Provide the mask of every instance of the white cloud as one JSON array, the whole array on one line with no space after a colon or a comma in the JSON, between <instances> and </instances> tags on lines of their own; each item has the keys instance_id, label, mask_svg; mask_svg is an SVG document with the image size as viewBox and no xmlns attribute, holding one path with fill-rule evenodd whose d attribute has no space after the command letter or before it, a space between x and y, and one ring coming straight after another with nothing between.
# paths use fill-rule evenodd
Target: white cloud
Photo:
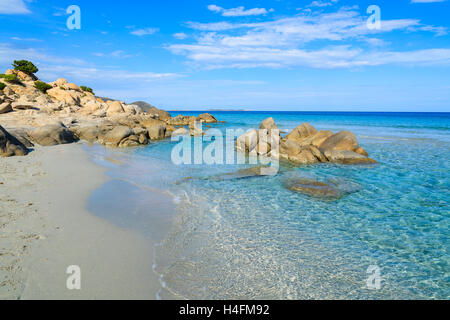
<instances>
[{"instance_id":1,"label":"white cloud","mask_svg":"<svg viewBox=\"0 0 450 320\"><path fill-rule=\"evenodd\" d=\"M32 12L26 7L26 6L23 0L1 0L0 3L0 14L28 14Z\"/></svg>"},{"instance_id":2,"label":"white cloud","mask_svg":"<svg viewBox=\"0 0 450 320\"><path fill-rule=\"evenodd\" d=\"M110 84L115 85L123 85L125 79L127 85L133 86L140 82L147 82L166 79L180 78L181 74L169 73L139 72L110 68L98 67L78 58L55 56L44 51L31 48L18 48L8 44L0 44L0 65L9 67L13 60L24 59L32 61L41 69L37 75L42 79L48 81L53 81L60 77L66 78L70 81L77 83L92 81L96 81L102 85ZM123 51L115 51L109 55L121 55Z\"/></svg>"},{"instance_id":3,"label":"white cloud","mask_svg":"<svg viewBox=\"0 0 450 320\"><path fill-rule=\"evenodd\" d=\"M173 34L173 37L177 39L182 40L188 38L188 35L184 33L177 33Z\"/></svg>"},{"instance_id":4,"label":"white cloud","mask_svg":"<svg viewBox=\"0 0 450 320\"><path fill-rule=\"evenodd\" d=\"M306 7L324 7L331 6L338 2L338 0L333 0L327 1L318 0L314 1Z\"/></svg>"},{"instance_id":5,"label":"white cloud","mask_svg":"<svg viewBox=\"0 0 450 320\"><path fill-rule=\"evenodd\" d=\"M251 16L265 15L269 12L273 12L273 9L268 10L264 8L254 8L246 10L245 7L241 6L237 7L238 8L225 9L219 6L215 5L209 5L207 9L213 12L220 13L225 17L230 17Z\"/></svg>"},{"instance_id":6,"label":"white cloud","mask_svg":"<svg viewBox=\"0 0 450 320\"><path fill-rule=\"evenodd\" d=\"M130 32L130 34L138 36L143 36L150 35L154 34L159 31L159 28L143 28L145 29L141 29L135 30Z\"/></svg>"},{"instance_id":7,"label":"white cloud","mask_svg":"<svg viewBox=\"0 0 450 320\"><path fill-rule=\"evenodd\" d=\"M203 23L190 22L187 26L202 32L196 36L196 44L174 44L166 47L175 54L185 55L194 66L208 69L221 68L238 68L269 67L276 68L296 66L302 66L316 68L348 68L397 63L440 64L449 64L450 49L438 49L420 50L400 52L383 49L389 44L374 36L393 31L426 31L441 35L447 32L447 28L422 25L420 20L410 19L384 20L380 30L368 30L365 18L353 7L346 7L332 13L324 13L304 14L270 21L254 23L231 23L227 22L209 23ZM309 44L313 47L308 49ZM352 45L347 44L351 41ZM382 51L373 51L377 49Z\"/></svg>"}]
</instances>

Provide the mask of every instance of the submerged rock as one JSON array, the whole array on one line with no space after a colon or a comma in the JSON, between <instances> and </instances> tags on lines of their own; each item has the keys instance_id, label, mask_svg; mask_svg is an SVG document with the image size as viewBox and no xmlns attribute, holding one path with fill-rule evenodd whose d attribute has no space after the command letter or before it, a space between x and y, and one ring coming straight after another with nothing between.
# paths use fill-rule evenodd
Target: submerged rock
<instances>
[{"instance_id":1,"label":"submerged rock","mask_svg":"<svg viewBox=\"0 0 450 320\"><path fill-rule=\"evenodd\" d=\"M296 179L290 179L285 182L285 187L290 190L294 192L304 194L313 197L335 200L340 199L343 195L339 189L332 185L327 183L305 178L298 178Z\"/></svg>"},{"instance_id":2,"label":"submerged rock","mask_svg":"<svg viewBox=\"0 0 450 320\"><path fill-rule=\"evenodd\" d=\"M258 166L254 167L248 168L238 170L238 171L225 174L216 176L215 175L214 179L225 180L241 179L254 177L271 176L276 175L278 172L278 168L265 166Z\"/></svg>"}]
</instances>

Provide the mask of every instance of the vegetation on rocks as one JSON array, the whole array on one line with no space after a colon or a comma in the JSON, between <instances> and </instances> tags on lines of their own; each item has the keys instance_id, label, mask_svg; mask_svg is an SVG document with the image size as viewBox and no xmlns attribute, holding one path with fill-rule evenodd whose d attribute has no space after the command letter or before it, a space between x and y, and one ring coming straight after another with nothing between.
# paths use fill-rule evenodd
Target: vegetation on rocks
<instances>
[{"instance_id":1,"label":"vegetation on rocks","mask_svg":"<svg viewBox=\"0 0 450 320\"><path fill-rule=\"evenodd\" d=\"M20 81L17 76L18 75L12 74L0 74L0 78L4 79L6 82L11 83L20 83Z\"/></svg>"},{"instance_id":2,"label":"vegetation on rocks","mask_svg":"<svg viewBox=\"0 0 450 320\"><path fill-rule=\"evenodd\" d=\"M0 90L2 90L6 88L6 85L4 83L0 82Z\"/></svg>"},{"instance_id":3,"label":"vegetation on rocks","mask_svg":"<svg viewBox=\"0 0 450 320\"><path fill-rule=\"evenodd\" d=\"M43 93L46 93L49 89L53 88L52 86L44 82L40 81L36 81L34 84L35 88L39 90Z\"/></svg>"},{"instance_id":4,"label":"vegetation on rocks","mask_svg":"<svg viewBox=\"0 0 450 320\"><path fill-rule=\"evenodd\" d=\"M94 96L95 94L92 88L84 86L80 86L81 90L83 90L83 91L92 93Z\"/></svg>"},{"instance_id":5,"label":"vegetation on rocks","mask_svg":"<svg viewBox=\"0 0 450 320\"><path fill-rule=\"evenodd\" d=\"M40 70L31 62L26 60L15 60L13 64L12 65L15 71L21 71L29 75L31 75L36 73Z\"/></svg>"}]
</instances>

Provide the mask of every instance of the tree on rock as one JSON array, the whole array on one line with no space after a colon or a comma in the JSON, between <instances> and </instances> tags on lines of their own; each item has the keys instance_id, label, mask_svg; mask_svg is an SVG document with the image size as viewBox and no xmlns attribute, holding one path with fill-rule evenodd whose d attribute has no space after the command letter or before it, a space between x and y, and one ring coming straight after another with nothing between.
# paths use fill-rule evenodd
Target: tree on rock
<instances>
[{"instance_id":1,"label":"tree on rock","mask_svg":"<svg viewBox=\"0 0 450 320\"><path fill-rule=\"evenodd\" d=\"M32 62L25 60L15 60L13 64L12 65L14 69L14 70L21 71L29 75L33 75L33 74L38 72L39 70Z\"/></svg>"}]
</instances>

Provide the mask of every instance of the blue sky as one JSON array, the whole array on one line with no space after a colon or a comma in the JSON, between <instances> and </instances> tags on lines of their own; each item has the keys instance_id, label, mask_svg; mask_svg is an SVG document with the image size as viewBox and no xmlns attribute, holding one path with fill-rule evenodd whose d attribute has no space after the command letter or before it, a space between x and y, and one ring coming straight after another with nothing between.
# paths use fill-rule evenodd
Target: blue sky
<instances>
[{"instance_id":1,"label":"blue sky","mask_svg":"<svg viewBox=\"0 0 450 320\"><path fill-rule=\"evenodd\" d=\"M325 0L205 1L201 0L179 1L97 1L0 0L0 68L6 70L14 59L30 59L41 69L37 76L46 81L53 81L59 77L65 77L71 82L92 87L97 94L127 101L145 100L161 108L190 110L211 109L354 111L450 111L450 0L375 0L365 1ZM81 8L81 30L69 30L65 24L69 16L65 11L72 4ZM378 5L381 11L381 29L371 29L367 27L369 5Z\"/></svg>"}]
</instances>

